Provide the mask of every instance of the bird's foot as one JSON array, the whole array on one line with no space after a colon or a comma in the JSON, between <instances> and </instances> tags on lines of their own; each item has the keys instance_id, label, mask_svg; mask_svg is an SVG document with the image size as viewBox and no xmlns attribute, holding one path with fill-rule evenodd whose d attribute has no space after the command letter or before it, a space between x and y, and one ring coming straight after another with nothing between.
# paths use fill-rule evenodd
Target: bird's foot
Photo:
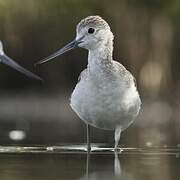
<instances>
[{"instance_id":1,"label":"bird's foot","mask_svg":"<svg viewBox=\"0 0 180 180\"><path fill-rule=\"evenodd\" d=\"M91 151L91 146L87 146L87 153L90 153Z\"/></svg>"},{"instance_id":2,"label":"bird's foot","mask_svg":"<svg viewBox=\"0 0 180 180\"><path fill-rule=\"evenodd\" d=\"M122 153L123 149L117 146L114 147L114 152L117 153Z\"/></svg>"}]
</instances>

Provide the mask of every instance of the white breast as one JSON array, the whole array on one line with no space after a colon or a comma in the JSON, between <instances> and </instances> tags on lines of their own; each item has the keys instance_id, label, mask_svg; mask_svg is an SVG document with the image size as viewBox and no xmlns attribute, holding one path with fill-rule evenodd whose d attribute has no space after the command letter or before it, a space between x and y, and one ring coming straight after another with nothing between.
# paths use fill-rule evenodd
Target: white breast
<instances>
[{"instance_id":1,"label":"white breast","mask_svg":"<svg viewBox=\"0 0 180 180\"><path fill-rule=\"evenodd\" d=\"M103 75L100 81L97 76L95 77L86 77L88 76L82 78L80 82L76 86L71 97L71 107L78 115L82 120L91 125L103 129L114 129L118 125L122 126L122 129L126 129L133 121L137 115L139 111L141 102L140 101L139 95L133 83L131 87L127 88L125 86L121 80L117 81L108 81Z\"/></svg>"}]
</instances>

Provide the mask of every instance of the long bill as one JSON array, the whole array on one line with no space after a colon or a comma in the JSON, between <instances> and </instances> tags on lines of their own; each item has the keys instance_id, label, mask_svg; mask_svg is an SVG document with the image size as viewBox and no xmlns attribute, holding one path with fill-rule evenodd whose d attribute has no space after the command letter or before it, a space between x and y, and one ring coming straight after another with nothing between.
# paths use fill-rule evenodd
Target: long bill
<instances>
[{"instance_id":1,"label":"long bill","mask_svg":"<svg viewBox=\"0 0 180 180\"><path fill-rule=\"evenodd\" d=\"M20 72L29 77L33 79L34 79L38 80L43 81L40 77L27 70L11 59L11 58L4 54L3 54L1 55L0 56L0 62L1 62Z\"/></svg>"},{"instance_id":2,"label":"long bill","mask_svg":"<svg viewBox=\"0 0 180 180\"><path fill-rule=\"evenodd\" d=\"M81 38L77 40L76 39L66 45L65 46L54 53L46 58L40 61L35 64L36 65L42 64L51 60L65 53L66 52L71 50L77 47L79 43L80 44L82 41L81 42L82 38Z\"/></svg>"}]
</instances>

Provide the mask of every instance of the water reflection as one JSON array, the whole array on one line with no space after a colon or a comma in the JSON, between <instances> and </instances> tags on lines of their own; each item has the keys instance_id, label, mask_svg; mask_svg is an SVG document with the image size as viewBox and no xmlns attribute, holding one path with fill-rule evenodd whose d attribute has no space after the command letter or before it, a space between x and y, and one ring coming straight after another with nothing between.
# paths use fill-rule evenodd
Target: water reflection
<instances>
[{"instance_id":1,"label":"water reflection","mask_svg":"<svg viewBox=\"0 0 180 180\"><path fill-rule=\"evenodd\" d=\"M111 169L110 167L108 170L104 171L102 171L102 167L96 167L96 169L100 169L93 172L91 172L91 162L90 164L91 155L89 153L87 154L86 167L86 174L78 180L132 180L134 179L132 175L128 173L125 172L121 166L120 160L117 152L115 152L114 155L114 164L112 164L113 168Z\"/></svg>"},{"instance_id":2,"label":"water reflection","mask_svg":"<svg viewBox=\"0 0 180 180\"><path fill-rule=\"evenodd\" d=\"M161 149L154 150L152 151L148 150L148 153L144 153L142 150L129 152L125 151L118 155L111 152L92 152L90 155L85 152L70 152L52 151L52 147L48 147L50 152L46 151L47 147L40 151L34 147L34 150L26 149L24 146L24 152L22 151L18 153L14 151L10 152L0 151L0 180L25 180L23 179L32 180L137 180L143 180L149 176L149 179L168 180L174 180L179 179L179 168L180 164L179 157L179 148L173 149L170 154L167 150L162 151Z\"/></svg>"}]
</instances>

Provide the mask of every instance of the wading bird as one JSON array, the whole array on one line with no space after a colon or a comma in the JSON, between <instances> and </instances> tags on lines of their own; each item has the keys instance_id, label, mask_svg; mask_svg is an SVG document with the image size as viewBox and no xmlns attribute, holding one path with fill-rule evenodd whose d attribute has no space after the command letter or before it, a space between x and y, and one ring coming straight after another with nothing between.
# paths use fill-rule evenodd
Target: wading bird
<instances>
[{"instance_id":1,"label":"wading bird","mask_svg":"<svg viewBox=\"0 0 180 180\"><path fill-rule=\"evenodd\" d=\"M108 24L108 23L99 16L90 16L86 18L81 20L77 26L76 31L76 38L71 42L53 54L46 58L38 62L37 64L41 64L46 62L76 47L86 48L89 51L88 56L88 65L86 69L80 74L79 81L76 86L71 96L71 102L70 104L72 108L77 114L87 125L87 139L88 151L90 151L89 129L89 125L93 126L97 128L108 130L114 130L115 132L114 136L115 140L115 150L119 149L118 148L118 144L120 139L121 132L127 128L135 119L139 112L141 104L141 101L136 87L135 80L131 73L121 64L116 61L114 61L112 56L113 52L113 41L114 37Z\"/></svg>"},{"instance_id":2,"label":"wading bird","mask_svg":"<svg viewBox=\"0 0 180 180\"><path fill-rule=\"evenodd\" d=\"M27 70L18 64L5 54L3 50L3 45L1 41L0 42L0 62L5 64L22 73L31 78L38 80L42 80L40 77Z\"/></svg>"}]
</instances>

